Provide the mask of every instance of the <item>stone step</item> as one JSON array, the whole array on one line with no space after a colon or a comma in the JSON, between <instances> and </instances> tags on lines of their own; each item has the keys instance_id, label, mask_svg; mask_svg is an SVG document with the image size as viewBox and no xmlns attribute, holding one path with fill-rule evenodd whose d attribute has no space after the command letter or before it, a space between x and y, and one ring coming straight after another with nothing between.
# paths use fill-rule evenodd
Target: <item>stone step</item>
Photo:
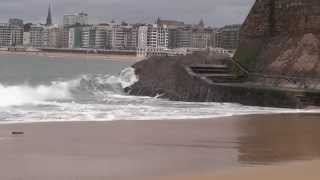
<instances>
[{"instance_id":1,"label":"stone step","mask_svg":"<svg viewBox=\"0 0 320 180\"><path fill-rule=\"evenodd\" d=\"M198 74L202 74L217 73L215 74L222 73L227 73L231 72L229 70L221 69L200 69L202 70L198 69L193 69L193 72Z\"/></svg>"},{"instance_id":2,"label":"stone step","mask_svg":"<svg viewBox=\"0 0 320 180\"><path fill-rule=\"evenodd\" d=\"M226 78L234 78L234 75L232 74L226 73L228 74L220 73L209 73L207 74L201 74L201 76L210 77L215 78L213 77Z\"/></svg>"},{"instance_id":3,"label":"stone step","mask_svg":"<svg viewBox=\"0 0 320 180\"><path fill-rule=\"evenodd\" d=\"M217 64L197 64L195 65L191 65L190 68L228 68L228 66L227 65Z\"/></svg>"}]
</instances>

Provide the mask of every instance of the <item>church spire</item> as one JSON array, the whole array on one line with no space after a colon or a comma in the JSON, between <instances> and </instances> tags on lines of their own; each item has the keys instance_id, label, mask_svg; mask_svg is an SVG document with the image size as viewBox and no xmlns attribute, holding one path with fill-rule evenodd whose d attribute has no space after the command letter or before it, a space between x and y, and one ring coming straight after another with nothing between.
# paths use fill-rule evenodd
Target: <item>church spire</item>
<instances>
[{"instance_id":1,"label":"church spire","mask_svg":"<svg viewBox=\"0 0 320 180\"><path fill-rule=\"evenodd\" d=\"M46 26L48 26L52 25L52 20L51 7L51 3L49 3L48 14L46 21Z\"/></svg>"}]
</instances>

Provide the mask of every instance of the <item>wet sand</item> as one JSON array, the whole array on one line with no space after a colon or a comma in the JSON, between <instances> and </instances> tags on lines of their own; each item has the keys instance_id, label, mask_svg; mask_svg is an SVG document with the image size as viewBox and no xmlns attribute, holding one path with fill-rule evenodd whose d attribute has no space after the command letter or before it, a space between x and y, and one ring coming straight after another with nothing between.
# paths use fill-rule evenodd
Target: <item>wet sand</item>
<instances>
[{"instance_id":1,"label":"wet sand","mask_svg":"<svg viewBox=\"0 0 320 180\"><path fill-rule=\"evenodd\" d=\"M209 175L210 174L194 176L168 177L159 178L156 180L320 180L320 174L319 170L320 166L320 161L313 161L311 162L300 162L292 163L284 165L278 165L263 167L240 168L222 172L217 173Z\"/></svg>"},{"instance_id":2,"label":"wet sand","mask_svg":"<svg viewBox=\"0 0 320 180\"><path fill-rule=\"evenodd\" d=\"M174 179L211 179L215 177L228 178L242 177L249 179L258 174L271 174L277 176L278 170L286 174L293 169L295 173L299 173L298 169L306 169L312 171L302 176L308 179L309 174L320 177L319 162L309 162L297 165L285 165L297 161L308 161L320 158L320 115L314 114L291 114L289 115L260 115L242 116L204 120L156 121L125 121L103 122L79 122L19 124L6 124L0 125L0 180L7 180L96 180L109 179L113 180ZM12 135L11 131L23 131L25 135ZM197 176L197 174L211 174L206 177ZM271 176L271 179L287 179L283 176L279 178Z\"/></svg>"}]
</instances>

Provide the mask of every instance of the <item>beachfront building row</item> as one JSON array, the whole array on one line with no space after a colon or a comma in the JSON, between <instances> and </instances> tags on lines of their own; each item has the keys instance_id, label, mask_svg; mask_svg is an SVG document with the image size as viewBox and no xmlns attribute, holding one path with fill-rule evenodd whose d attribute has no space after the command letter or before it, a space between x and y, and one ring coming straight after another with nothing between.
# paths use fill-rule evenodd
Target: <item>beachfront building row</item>
<instances>
[{"instance_id":1,"label":"beachfront building row","mask_svg":"<svg viewBox=\"0 0 320 180\"><path fill-rule=\"evenodd\" d=\"M114 49L127 50L144 49L148 47L157 48L164 48L173 49L180 48L203 49L211 47L215 48L217 47L232 50L237 48L239 43L239 35L240 25L231 25L218 29L188 25L180 26L171 26L163 24L139 24L129 25L124 23L120 24L112 23L105 23L107 24L91 25L79 25L79 24L66 27L56 25L52 26L32 25L30 33L30 41L32 47L44 47L67 48L80 48L103 49Z\"/></svg>"},{"instance_id":2,"label":"beachfront building row","mask_svg":"<svg viewBox=\"0 0 320 180\"><path fill-rule=\"evenodd\" d=\"M182 22L170 20L161 20L159 17L155 24L135 24L131 25L124 22L120 23L113 22L94 25L89 25L88 18L88 14L84 13L69 14L63 15L63 25L52 25L50 6L49 8L47 22L44 24L29 24L29 26L23 26L23 21L19 19L10 19L9 22L0 26L0 46L20 46L40 48L76 48L101 49L124 50L135 50L144 51L161 52L167 49L196 49L219 48L230 50L234 50L238 47L239 41L239 37L240 25L229 25L222 28L216 28L206 27L202 20L196 25L189 25Z\"/></svg>"},{"instance_id":3,"label":"beachfront building row","mask_svg":"<svg viewBox=\"0 0 320 180\"><path fill-rule=\"evenodd\" d=\"M152 25L134 25L110 23L109 24L89 25L80 25L78 24L66 27L55 25L51 26L37 25L32 25L30 29L30 46L38 48L44 48L48 47L57 48L83 48L98 49L133 50L140 48L152 47L155 48L161 47L162 48L168 48L168 29L166 26Z\"/></svg>"}]
</instances>

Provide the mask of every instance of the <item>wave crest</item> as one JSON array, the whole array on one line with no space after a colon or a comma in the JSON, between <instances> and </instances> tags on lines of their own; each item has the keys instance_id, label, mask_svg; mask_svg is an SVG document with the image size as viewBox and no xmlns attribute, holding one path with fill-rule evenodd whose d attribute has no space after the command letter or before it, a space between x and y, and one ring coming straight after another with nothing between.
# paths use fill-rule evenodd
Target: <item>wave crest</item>
<instances>
[{"instance_id":1,"label":"wave crest","mask_svg":"<svg viewBox=\"0 0 320 180\"><path fill-rule=\"evenodd\" d=\"M112 92L113 93L122 93L123 89L133 84L138 81L133 68L126 68L121 72L119 76L103 75L85 75L73 80L57 82L58 81L52 82L48 85L44 85L32 86L25 84L21 85L7 86L0 83L0 107L20 106L25 105L35 105L40 104L47 101L62 101L71 100L75 99L79 97L84 97L89 94L94 95L98 93Z\"/></svg>"}]
</instances>

